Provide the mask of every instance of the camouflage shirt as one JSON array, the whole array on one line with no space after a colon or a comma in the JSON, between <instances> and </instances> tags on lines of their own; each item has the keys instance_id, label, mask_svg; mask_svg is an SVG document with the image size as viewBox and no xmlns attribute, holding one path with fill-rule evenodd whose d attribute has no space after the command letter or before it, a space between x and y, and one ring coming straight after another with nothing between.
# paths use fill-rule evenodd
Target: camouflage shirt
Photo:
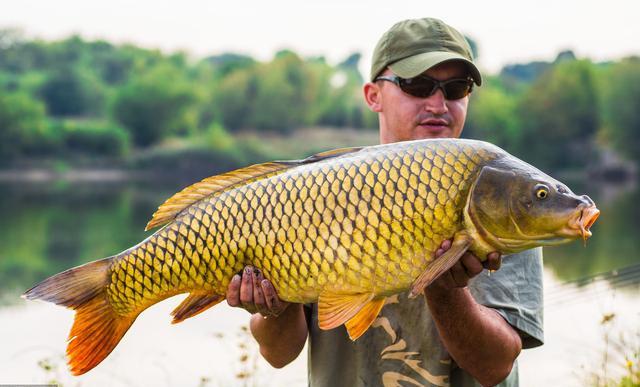
<instances>
[{"instance_id":1,"label":"camouflage shirt","mask_svg":"<svg viewBox=\"0 0 640 387\"><path fill-rule=\"evenodd\" d=\"M315 387L398 386L480 386L470 375L456 365L440 340L436 327L423 297L408 299L406 293L390 298L369 330L354 343L349 339L344 326L324 332L318 328L316 303L308 307L309 338L309 386ZM542 249L538 248L504 257L501 269L490 275L485 271L470 281L469 288L476 302L495 309L521 334L524 349L542 345L543 339L542 306ZM498 386L518 386L518 369L516 364L508 378Z\"/></svg>"}]
</instances>

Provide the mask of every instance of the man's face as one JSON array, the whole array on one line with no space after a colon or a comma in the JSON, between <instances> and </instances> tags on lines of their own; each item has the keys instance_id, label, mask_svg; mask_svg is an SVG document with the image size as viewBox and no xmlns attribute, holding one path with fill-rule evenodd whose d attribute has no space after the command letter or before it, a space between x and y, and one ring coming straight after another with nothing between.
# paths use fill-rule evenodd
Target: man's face
<instances>
[{"instance_id":1,"label":"man's face","mask_svg":"<svg viewBox=\"0 0 640 387\"><path fill-rule=\"evenodd\" d=\"M400 141L433 138L459 137L462 131L466 116L469 96L456 100L445 100L442 90L438 89L434 94L426 98L415 97L404 93L395 83L384 81L366 84L364 89L367 102L372 110L379 113L380 125L380 143L388 143ZM461 62L453 61L440 64L426 71L427 76L442 81L454 78L466 78L468 73L466 66ZM382 75L391 75L393 74L388 68Z\"/></svg>"}]
</instances>

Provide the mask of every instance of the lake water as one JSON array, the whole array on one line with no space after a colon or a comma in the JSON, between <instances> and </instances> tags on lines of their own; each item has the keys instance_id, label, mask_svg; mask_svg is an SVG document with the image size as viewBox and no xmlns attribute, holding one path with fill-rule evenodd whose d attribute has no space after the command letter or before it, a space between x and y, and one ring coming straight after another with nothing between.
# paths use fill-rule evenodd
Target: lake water
<instances>
[{"instance_id":1,"label":"lake water","mask_svg":"<svg viewBox=\"0 0 640 387\"><path fill-rule=\"evenodd\" d=\"M96 369L80 377L70 377L64 362L65 340L72 322L73 312L48 304L21 300L20 294L39 281L64 269L119 252L145 238L144 226L158 205L182 186L160 186L150 183L43 182L39 183L0 183L0 384L60 382L66 386L95 385L124 386L154 385L159 386L220 386L235 385L258 386L306 386L306 351L291 365L280 370L271 369L260 357L246 329L248 313L222 304L182 324L171 325L169 313L184 296L178 296L154 306L142 314L113 353ZM613 375L624 372L624 352L640 349L640 289L638 285L640 238L640 191L632 185L624 186L593 182L570 184L576 192L586 192L596 201L602 212L586 248L580 243L545 249L545 346L525 351L519 356L522 386L558 385L563 386L582 386L592 374ZM602 367L605 353L609 354L607 367ZM620 269L617 277L609 272ZM595 278L596 273L609 273Z\"/></svg>"}]
</instances>

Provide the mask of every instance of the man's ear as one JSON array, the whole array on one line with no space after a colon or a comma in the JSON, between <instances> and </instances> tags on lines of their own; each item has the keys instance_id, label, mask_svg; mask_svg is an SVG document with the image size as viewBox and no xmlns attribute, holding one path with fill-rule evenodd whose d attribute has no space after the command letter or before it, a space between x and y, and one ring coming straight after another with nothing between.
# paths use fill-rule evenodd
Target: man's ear
<instances>
[{"instance_id":1,"label":"man's ear","mask_svg":"<svg viewBox=\"0 0 640 387\"><path fill-rule=\"evenodd\" d=\"M364 85L363 91L364 91L365 100L370 110L378 113L382 111L382 99L380 87L378 84L369 82Z\"/></svg>"}]
</instances>

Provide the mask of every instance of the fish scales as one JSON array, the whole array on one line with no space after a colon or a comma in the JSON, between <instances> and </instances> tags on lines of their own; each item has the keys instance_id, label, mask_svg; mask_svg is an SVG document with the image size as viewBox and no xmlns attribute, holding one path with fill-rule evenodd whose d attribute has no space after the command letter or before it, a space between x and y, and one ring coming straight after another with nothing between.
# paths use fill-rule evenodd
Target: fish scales
<instances>
[{"instance_id":1,"label":"fish scales","mask_svg":"<svg viewBox=\"0 0 640 387\"><path fill-rule=\"evenodd\" d=\"M574 195L566 186L491 144L469 140L440 139L399 143L363 148L346 148L317 154L303 160L274 162L255 165L202 180L171 197L156 212L146 229L166 225L141 243L117 255L72 268L48 278L25 293L25 298L46 300L76 310L67 350L71 372L79 376L96 366L113 350L140 313L149 306L175 294L190 293L172 313L174 324L190 318L223 300L232 277L249 265L258 269L272 282L282 300L301 303L318 302L318 322L320 329L331 329L344 324L353 341L365 333L383 307L386 296L410 289L409 297L415 296L453 265L468 250L483 260L489 252L512 253L538 246L560 244L581 237L586 240L599 213L590 197ZM432 255L444 239L451 239L451 247L436 259Z\"/></svg>"},{"instance_id":2,"label":"fish scales","mask_svg":"<svg viewBox=\"0 0 640 387\"><path fill-rule=\"evenodd\" d=\"M371 291L381 295L391 294L403 288L421 273L440 242L462 227L461 211L471 176L482 162L496 156L492 153L469 149L469 145L448 142L445 146L421 147L403 146L393 154L376 149L353 156L307 165L219 193L188 208L173 222L139 245L127 251L112 267L114 275L108 289L110 300L119 313L128 314L172 295L196 290L224 294L232 276L248 265L253 265L272 281L282 299L294 302L314 302L323 289L339 293Z\"/></svg>"}]
</instances>

